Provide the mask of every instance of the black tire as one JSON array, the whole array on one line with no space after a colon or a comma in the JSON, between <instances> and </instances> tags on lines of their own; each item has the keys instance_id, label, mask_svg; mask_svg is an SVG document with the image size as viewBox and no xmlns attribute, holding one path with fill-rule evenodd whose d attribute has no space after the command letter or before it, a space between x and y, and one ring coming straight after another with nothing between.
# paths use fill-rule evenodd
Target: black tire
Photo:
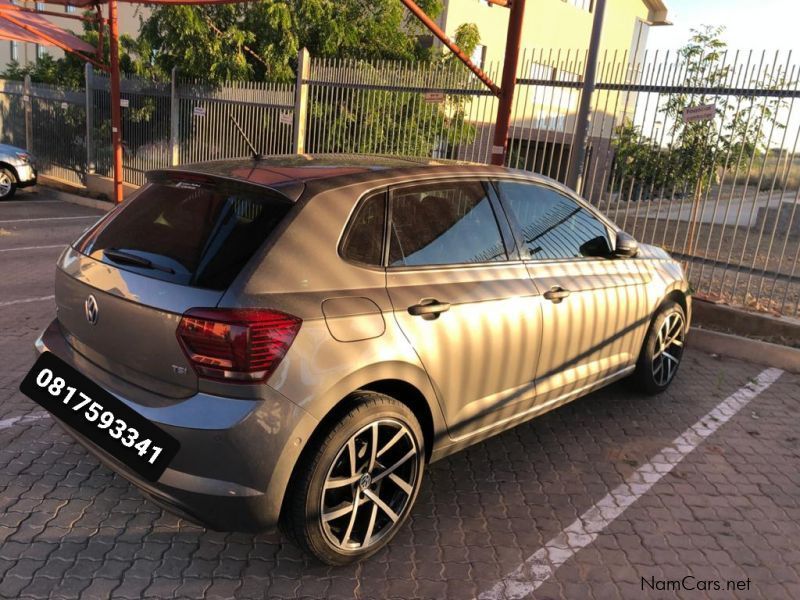
<instances>
[{"instance_id":1,"label":"black tire","mask_svg":"<svg viewBox=\"0 0 800 600\"><path fill-rule=\"evenodd\" d=\"M639 390L650 395L658 394L666 390L673 381L682 361L686 334L686 319L685 312L679 303L669 300L664 303L654 317L649 328L634 372L632 376L632 381ZM672 338L674 343L668 343L663 347Z\"/></svg>"},{"instance_id":2,"label":"black tire","mask_svg":"<svg viewBox=\"0 0 800 600\"><path fill-rule=\"evenodd\" d=\"M352 395L353 407L322 437L304 453L287 494L283 515L283 528L304 550L328 565L344 565L370 556L388 544L407 519L420 487L425 467L425 442L419 423L409 408L397 400L380 393L361 391ZM386 511L368 495L379 499L391 512ZM399 463L390 476L380 474ZM379 441L377 445L371 442L376 434ZM408 491L396 482L399 478ZM384 446L389 448L381 453Z\"/></svg>"},{"instance_id":3,"label":"black tire","mask_svg":"<svg viewBox=\"0 0 800 600\"><path fill-rule=\"evenodd\" d=\"M16 177L12 171L6 168L0 168L0 201L9 199L13 197L17 189L17 181Z\"/></svg>"}]
</instances>

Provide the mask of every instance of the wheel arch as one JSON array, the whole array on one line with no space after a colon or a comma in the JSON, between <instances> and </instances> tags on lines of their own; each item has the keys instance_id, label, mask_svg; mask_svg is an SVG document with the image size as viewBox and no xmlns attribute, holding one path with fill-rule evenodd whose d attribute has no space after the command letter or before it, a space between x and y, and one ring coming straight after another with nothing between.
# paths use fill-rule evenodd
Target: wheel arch
<instances>
[{"instance_id":1,"label":"wheel arch","mask_svg":"<svg viewBox=\"0 0 800 600\"><path fill-rule=\"evenodd\" d=\"M683 310L686 320L687 330L691 323L692 312L691 297L688 287L685 283L677 282L668 288L663 298L656 309L655 314L667 301L673 301L679 304Z\"/></svg>"},{"instance_id":2,"label":"wheel arch","mask_svg":"<svg viewBox=\"0 0 800 600\"><path fill-rule=\"evenodd\" d=\"M295 484L300 468L307 462L309 454L314 451L320 441L330 430L358 401L353 395L359 391L371 391L386 395L406 405L417 418L424 435L426 459L430 460L434 447L440 435L446 435L446 430L439 414L434 411L439 408L435 397L429 397L420 388L421 386L403 379L385 377L376 379L367 379L356 385L340 397L322 417L305 443L294 464L285 489L281 503L281 515L283 515L288 499ZM429 389L429 395L434 392Z\"/></svg>"},{"instance_id":3,"label":"wheel arch","mask_svg":"<svg viewBox=\"0 0 800 600\"><path fill-rule=\"evenodd\" d=\"M14 175L15 183L19 183L19 175L15 166L7 162L0 160L0 169L5 169L9 170Z\"/></svg>"},{"instance_id":4,"label":"wheel arch","mask_svg":"<svg viewBox=\"0 0 800 600\"><path fill-rule=\"evenodd\" d=\"M688 309L687 296L682 290L678 289L672 289L665 297L660 306L662 306L668 301L674 301L679 304L686 314Z\"/></svg>"}]
</instances>

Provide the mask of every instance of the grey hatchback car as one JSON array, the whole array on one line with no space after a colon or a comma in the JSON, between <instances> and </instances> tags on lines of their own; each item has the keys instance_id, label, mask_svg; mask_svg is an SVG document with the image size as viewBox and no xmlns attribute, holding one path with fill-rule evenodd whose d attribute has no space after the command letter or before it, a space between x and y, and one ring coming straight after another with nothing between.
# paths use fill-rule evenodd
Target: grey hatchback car
<instances>
[{"instance_id":1,"label":"grey hatchback car","mask_svg":"<svg viewBox=\"0 0 800 600\"><path fill-rule=\"evenodd\" d=\"M37 350L56 356L176 442L175 453L156 480L148 480L94 437L57 419L77 440L163 507L216 530L259 530L280 524L304 549L328 564L342 564L371 555L391 540L410 513L427 464L627 376L648 394L663 391L673 380L681 360L691 309L687 282L678 263L660 249L638 243L584 201L554 181L505 168L424 160L354 156L296 156L206 163L150 172L147 185L85 232L59 259L55 279L57 316L36 342Z\"/></svg>"}]
</instances>

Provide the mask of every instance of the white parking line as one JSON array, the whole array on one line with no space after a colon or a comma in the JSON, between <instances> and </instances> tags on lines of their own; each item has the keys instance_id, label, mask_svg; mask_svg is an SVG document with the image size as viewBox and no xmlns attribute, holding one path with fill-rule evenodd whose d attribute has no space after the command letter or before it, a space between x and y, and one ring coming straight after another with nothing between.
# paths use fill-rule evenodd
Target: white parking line
<instances>
[{"instance_id":1,"label":"white parking line","mask_svg":"<svg viewBox=\"0 0 800 600\"><path fill-rule=\"evenodd\" d=\"M27 415L0 420L0 430L6 429L18 424L23 424L50 417L48 412L38 412Z\"/></svg>"},{"instance_id":2,"label":"white parking line","mask_svg":"<svg viewBox=\"0 0 800 600\"><path fill-rule=\"evenodd\" d=\"M65 243L65 244L48 245L38 246L33 246L12 248L0 249L0 253L4 252L21 251L34 250L41 249L64 248L69 244Z\"/></svg>"},{"instance_id":3,"label":"white parking line","mask_svg":"<svg viewBox=\"0 0 800 600\"><path fill-rule=\"evenodd\" d=\"M3 201L2 206L5 206L13 204L25 204L29 206L31 205L44 204L55 204L53 203L61 204L65 204L65 202L60 200L18 200L16 201Z\"/></svg>"},{"instance_id":4,"label":"white parking line","mask_svg":"<svg viewBox=\"0 0 800 600\"><path fill-rule=\"evenodd\" d=\"M36 218L20 219L4 220L0 220L0 224L20 223L25 222L48 221L70 220L91 219L96 220L100 219L102 215L98 215L96 216L79 216L57 217L46 217Z\"/></svg>"},{"instance_id":5,"label":"white parking line","mask_svg":"<svg viewBox=\"0 0 800 600\"><path fill-rule=\"evenodd\" d=\"M12 306L12 305L28 303L42 301L50 300L54 299L54 295L50 295L48 296L36 297L16 300L0 302L0 307Z\"/></svg>"},{"instance_id":6,"label":"white parking line","mask_svg":"<svg viewBox=\"0 0 800 600\"><path fill-rule=\"evenodd\" d=\"M646 464L641 466L625 481L585 512L580 517L531 556L521 565L479 596L479 600L520 599L530 595L553 575L559 567L585 547L594 542L598 535L706 439L779 378L784 371L773 368L764 371L753 381L735 392L685 431Z\"/></svg>"}]
</instances>

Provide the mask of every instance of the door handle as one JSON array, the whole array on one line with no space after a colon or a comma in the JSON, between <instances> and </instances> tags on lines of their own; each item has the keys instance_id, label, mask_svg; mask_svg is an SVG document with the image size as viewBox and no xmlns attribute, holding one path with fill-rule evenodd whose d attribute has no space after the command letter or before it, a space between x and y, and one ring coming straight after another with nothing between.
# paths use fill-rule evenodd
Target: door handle
<instances>
[{"instance_id":1,"label":"door handle","mask_svg":"<svg viewBox=\"0 0 800 600\"><path fill-rule=\"evenodd\" d=\"M426 320L433 320L438 318L440 313L448 311L450 308L450 303L440 302L435 299L424 299L418 304L410 306L407 310L410 315L415 316L420 316Z\"/></svg>"},{"instance_id":2,"label":"door handle","mask_svg":"<svg viewBox=\"0 0 800 600\"><path fill-rule=\"evenodd\" d=\"M571 292L566 290L559 286L554 286L547 291L543 294L544 298L551 301L555 304L562 302L565 298L569 296Z\"/></svg>"}]
</instances>

